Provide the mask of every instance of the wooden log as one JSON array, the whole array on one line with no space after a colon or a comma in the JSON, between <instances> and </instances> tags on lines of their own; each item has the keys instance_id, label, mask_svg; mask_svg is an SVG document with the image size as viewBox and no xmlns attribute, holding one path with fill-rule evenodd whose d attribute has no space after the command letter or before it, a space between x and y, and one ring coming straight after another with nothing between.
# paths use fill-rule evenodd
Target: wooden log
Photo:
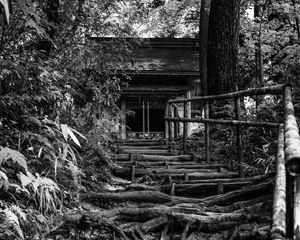
<instances>
[{"instance_id":1,"label":"wooden log","mask_svg":"<svg viewBox=\"0 0 300 240\"><path fill-rule=\"evenodd\" d=\"M173 181L176 182L178 184L190 184L207 183L216 183L221 182L225 183L230 182L237 182L248 181L246 182L260 181L266 178L268 176L264 175L261 175L252 177L236 178L219 178L211 179L197 180L181 181L183 180Z\"/></svg>"},{"instance_id":2,"label":"wooden log","mask_svg":"<svg viewBox=\"0 0 300 240\"><path fill-rule=\"evenodd\" d=\"M167 156L178 155L179 152L177 151L170 152L167 150L158 150L152 149L147 150L139 149L141 150L136 149L136 150L125 149L121 149L120 152L121 153L128 153L144 155L163 155Z\"/></svg>"},{"instance_id":3,"label":"wooden log","mask_svg":"<svg viewBox=\"0 0 300 240\"><path fill-rule=\"evenodd\" d=\"M175 161L191 161L192 158L191 155L176 155L170 156L152 155L141 155L139 161L166 161L170 162ZM204 159L204 156L202 155L197 155L196 158L199 161Z\"/></svg>"},{"instance_id":4,"label":"wooden log","mask_svg":"<svg viewBox=\"0 0 300 240\"><path fill-rule=\"evenodd\" d=\"M142 231L145 233L151 232L157 230L167 223L168 222L168 218L167 216L163 216L161 217L152 219L142 224L141 227Z\"/></svg>"},{"instance_id":5,"label":"wooden log","mask_svg":"<svg viewBox=\"0 0 300 240\"><path fill-rule=\"evenodd\" d=\"M139 154L135 155L135 160L141 162L141 161L145 162L150 161L191 161L191 156L189 155L175 155L171 156L153 155L146 155ZM129 161L130 159L130 154L116 154L112 157L116 161ZM199 161L201 161L203 156L201 155L197 155L198 162Z\"/></svg>"},{"instance_id":6,"label":"wooden log","mask_svg":"<svg viewBox=\"0 0 300 240\"><path fill-rule=\"evenodd\" d=\"M273 209L272 220L272 226L271 233L272 239L279 235L283 238L286 236L286 170L285 166L284 147L284 127L282 123L279 128L278 141L277 154L276 171L276 175L274 193Z\"/></svg>"},{"instance_id":7,"label":"wooden log","mask_svg":"<svg viewBox=\"0 0 300 240\"><path fill-rule=\"evenodd\" d=\"M165 117L166 120L176 122L184 122L182 123L188 122L192 122L210 124L229 125L233 126L237 126L256 127L261 127L278 128L279 124L279 123L264 122L244 121L233 120L229 120L202 118L191 118L173 117Z\"/></svg>"},{"instance_id":8,"label":"wooden log","mask_svg":"<svg viewBox=\"0 0 300 240\"><path fill-rule=\"evenodd\" d=\"M231 178L235 178L239 176L240 175L236 172L232 172L220 173L217 172L207 173L193 172L195 173L189 173L189 179L192 180L199 180L210 179ZM167 174L170 176L177 182L176 179L177 177L177 181L179 179L181 179L181 182L184 178L184 174ZM159 174L156 176L160 176Z\"/></svg>"},{"instance_id":9,"label":"wooden log","mask_svg":"<svg viewBox=\"0 0 300 240\"><path fill-rule=\"evenodd\" d=\"M215 205L221 205L219 206L232 204L233 202L238 201L256 198L256 197L261 196L268 195L273 193L273 182L274 181L270 180L268 182L264 182L256 185L250 186L240 189L227 193L224 194L211 197L208 197L202 200L208 203L206 204L210 206Z\"/></svg>"},{"instance_id":10,"label":"wooden log","mask_svg":"<svg viewBox=\"0 0 300 240\"><path fill-rule=\"evenodd\" d=\"M177 161L191 161L191 155L174 155L170 156L154 155L146 155L139 154L135 155L135 160L140 162L155 161L166 161L170 162ZM115 154L114 156L114 160L117 161L129 161L129 154ZM197 155L197 161L200 162L203 160L202 155Z\"/></svg>"},{"instance_id":11,"label":"wooden log","mask_svg":"<svg viewBox=\"0 0 300 240\"><path fill-rule=\"evenodd\" d=\"M114 173L115 175L120 177L124 176L125 177L129 175L129 174L133 172L133 167L134 167L135 171L134 172L135 176L150 175L161 175L176 174L180 174L184 175L186 172L191 173L216 173L218 172L213 169L178 169L152 168L135 168L134 165L132 168L118 168L118 167L114 169Z\"/></svg>"},{"instance_id":12,"label":"wooden log","mask_svg":"<svg viewBox=\"0 0 300 240\"><path fill-rule=\"evenodd\" d=\"M161 143L157 140L145 140L147 141L143 140L128 140L124 141L120 141L116 144L120 147L123 146L134 146L132 147L141 146L145 146L145 147L149 146L153 146L153 147L157 146L161 146Z\"/></svg>"},{"instance_id":13,"label":"wooden log","mask_svg":"<svg viewBox=\"0 0 300 240\"><path fill-rule=\"evenodd\" d=\"M287 169L292 176L299 176L300 174L300 140L299 131L296 119L295 117L293 104L292 99L291 88L290 86L286 86L284 92L284 112L285 114L284 119L285 131L284 129L285 141L285 154Z\"/></svg>"},{"instance_id":14,"label":"wooden log","mask_svg":"<svg viewBox=\"0 0 300 240\"><path fill-rule=\"evenodd\" d=\"M237 201L230 205L224 206L219 206L215 205L207 207L205 210L205 211L214 212L220 212L218 213L225 212L235 212L239 210L244 210L249 207L253 206L260 203L264 203L272 200L272 195L270 194L271 195L261 196L250 200L242 201Z\"/></svg>"},{"instance_id":15,"label":"wooden log","mask_svg":"<svg viewBox=\"0 0 300 240\"><path fill-rule=\"evenodd\" d=\"M189 186L184 186L184 184L177 184L176 186L176 190L175 194L178 196L179 195L186 195L196 197L203 197L213 195L217 195L219 190L218 188L220 183L205 183L203 184L196 184ZM249 185L250 182L235 182L233 183L222 183L223 187L223 192L227 192L239 189L248 185Z\"/></svg>"},{"instance_id":16,"label":"wooden log","mask_svg":"<svg viewBox=\"0 0 300 240\"><path fill-rule=\"evenodd\" d=\"M209 169L218 169L221 167L225 167L228 165L226 164L200 164L196 162L170 162L166 161L162 162L163 161L155 162L138 162L134 161L126 162L119 162L121 161L115 163L123 167L129 167L136 163L136 166L142 168L153 168L157 167L168 166L173 169L179 169L177 168L184 169L202 169L200 168Z\"/></svg>"},{"instance_id":17,"label":"wooden log","mask_svg":"<svg viewBox=\"0 0 300 240\"><path fill-rule=\"evenodd\" d=\"M137 150L167 150L168 148L169 147L165 145L161 145L147 146L137 146L127 145L123 145L118 147L120 149Z\"/></svg>"},{"instance_id":18,"label":"wooden log","mask_svg":"<svg viewBox=\"0 0 300 240\"><path fill-rule=\"evenodd\" d=\"M188 99L172 99L167 102L172 103L176 103L193 102L208 101L218 100L222 100L232 98L250 96L260 95L271 94L279 95L282 94L284 89L287 85L288 84L282 84L278 85L267 87L250 89L223 94L206 96L196 97L195 97Z\"/></svg>"},{"instance_id":19,"label":"wooden log","mask_svg":"<svg viewBox=\"0 0 300 240\"><path fill-rule=\"evenodd\" d=\"M81 196L81 200L84 201L97 205L98 202L110 200L125 202L126 201L140 202L157 203L166 203L172 201L172 198L168 195L160 192L150 191L132 191L128 192L112 192L92 193L82 194Z\"/></svg>"}]
</instances>

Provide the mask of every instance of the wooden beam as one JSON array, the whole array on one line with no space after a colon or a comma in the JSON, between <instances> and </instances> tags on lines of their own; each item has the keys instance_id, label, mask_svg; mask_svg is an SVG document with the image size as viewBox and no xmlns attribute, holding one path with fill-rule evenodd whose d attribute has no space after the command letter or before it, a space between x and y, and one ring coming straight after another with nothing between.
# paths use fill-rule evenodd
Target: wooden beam
<instances>
[{"instance_id":1,"label":"wooden beam","mask_svg":"<svg viewBox=\"0 0 300 240\"><path fill-rule=\"evenodd\" d=\"M258 122L243 121L231 120L225 120L213 119L193 118L187 119L189 118L173 117L166 117L165 119L169 121L178 122L193 122L206 123L215 124L230 125L235 126L239 125L242 126L263 127L279 128L279 123Z\"/></svg>"},{"instance_id":2,"label":"wooden beam","mask_svg":"<svg viewBox=\"0 0 300 240\"><path fill-rule=\"evenodd\" d=\"M279 95L283 93L285 87L289 85L285 84L280 84L282 85L277 85L269 87L251 89L240 91L225 94L215 95L196 97L194 97L190 99L173 99L169 100L169 103L175 103L194 102L206 101L217 100L222 100L232 98L250 96L260 95L271 94Z\"/></svg>"}]
</instances>

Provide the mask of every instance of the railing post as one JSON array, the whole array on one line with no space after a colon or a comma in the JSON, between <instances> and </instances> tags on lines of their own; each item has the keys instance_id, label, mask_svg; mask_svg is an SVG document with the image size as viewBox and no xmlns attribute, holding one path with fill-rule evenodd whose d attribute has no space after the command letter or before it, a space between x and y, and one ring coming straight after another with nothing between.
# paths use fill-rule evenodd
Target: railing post
<instances>
[{"instance_id":1,"label":"railing post","mask_svg":"<svg viewBox=\"0 0 300 240\"><path fill-rule=\"evenodd\" d=\"M284 153L284 126L282 123L279 128L277 152L276 167L276 172L275 185L273 197L272 225L271 232L271 239L283 239L286 235L286 215L287 211L286 202L286 173Z\"/></svg>"},{"instance_id":2,"label":"railing post","mask_svg":"<svg viewBox=\"0 0 300 240\"><path fill-rule=\"evenodd\" d=\"M292 90L290 86L286 86L284 89L284 101L285 123L285 149L286 167L288 171L287 181L288 179L287 188L288 193L287 196L287 212L288 230L288 237L293 237L293 239L300 240L300 143L299 130L294 112L294 109L292 99Z\"/></svg>"},{"instance_id":3,"label":"railing post","mask_svg":"<svg viewBox=\"0 0 300 240\"><path fill-rule=\"evenodd\" d=\"M170 134L169 132L170 126L169 122L170 122L169 120L165 120L165 139L169 139ZM166 106L165 109L165 117L170 117L169 112L170 106L171 105L167 102L165 106Z\"/></svg>"},{"instance_id":4,"label":"railing post","mask_svg":"<svg viewBox=\"0 0 300 240\"><path fill-rule=\"evenodd\" d=\"M241 126L237 126L236 128L237 140L237 147L238 155L239 173L240 177L243 177L244 174L243 173L242 165L244 161L243 158L242 138L242 130ZM238 97L234 99L235 103L235 110L236 120L240 121L241 119L241 107L240 98Z\"/></svg>"},{"instance_id":5,"label":"railing post","mask_svg":"<svg viewBox=\"0 0 300 240\"><path fill-rule=\"evenodd\" d=\"M179 122L174 122L174 138L177 139L179 135ZM174 117L179 117L178 110L177 106L174 105Z\"/></svg>"},{"instance_id":6,"label":"railing post","mask_svg":"<svg viewBox=\"0 0 300 240\"><path fill-rule=\"evenodd\" d=\"M187 122L183 122L183 153L186 154L187 152L187 140L188 124ZM187 102L184 102L183 108L184 118L187 118L188 113L187 110Z\"/></svg>"},{"instance_id":7,"label":"railing post","mask_svg":"<svg viewBox=\"0 0 300 240\"><path fill-rule=\"evenodd\" d=\"M294 239L296 240L300 240L300 177L298 176L294 178L294 186L295 190L294 201Z\"/></svg>"},{"instance_id":8,"label":"railing post","mask_svg":"<svg viewBox=\"0 0 300 240\"><path fill-rule=\"evenodd\" d=\"M169 119L168 124L168 133L169 141L172 141L172 131L171 126L171 122ZM171 117L172 117L171 110L172 112L171 107L171 106L172 105L168 104L168 109L167 113L168 111L168 116Z\"/></svg>"},{"instance_id":9,"label":"railing post","mask_svg":"<svg viewBox=\"0 0 300 240\"><path fill-rule=\"evenodd\" d=\"M210 127L208 123L205 123L205 154L206 162L209 163L210 161ZM206 101L204 107L204 111L205 119L208 119L209 117L209 103L210 102Z\"/></svg>"}]
</instances>

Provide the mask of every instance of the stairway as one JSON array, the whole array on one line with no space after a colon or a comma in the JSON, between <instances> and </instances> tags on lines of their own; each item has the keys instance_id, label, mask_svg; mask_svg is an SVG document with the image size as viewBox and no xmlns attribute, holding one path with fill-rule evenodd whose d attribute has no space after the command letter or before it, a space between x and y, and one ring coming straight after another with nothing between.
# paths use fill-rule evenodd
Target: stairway
<instances>
[{"instance_id":1,"label":"stairway","mask_svg":"<svg viewBox=\"0 0 300 240\"><path fill-rule=\"evenodd\" d=\"M205 161L203 156L197 155L182 155L179 150L175 150L164 144L164 141L152 140L136 140L134 141L123 141L118 143L118 153L114 155L114 160L117 166L114 170L114 174L119 177L136 182L142 177L148 176L152 179L156 186L160 191L171 195L200 198L223 193L239 189L249 184L257 178L239 178L238 172L230 171L229 163L216 162L212 160L209 164Z\"/></svg>"}]
</instances>

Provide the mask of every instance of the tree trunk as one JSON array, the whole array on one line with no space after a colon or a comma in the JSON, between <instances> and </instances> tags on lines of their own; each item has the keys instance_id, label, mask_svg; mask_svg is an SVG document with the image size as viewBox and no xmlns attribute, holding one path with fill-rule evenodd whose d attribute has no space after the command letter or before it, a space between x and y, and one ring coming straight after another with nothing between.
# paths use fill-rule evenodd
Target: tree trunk
<instances>
[{"instance_id":1,"label":"tree trunk","mask_svg":"<svg viewBox=\"0 0 300 240\"><path fill-rule=\"evenodd\" d=\"M56 31L56 29L54 26L58 25L59 19L59 12L58 14L59 6L59 0L48 0L45 7L44 11L47 17L47 20L49 23L48 29L46 31L50 39L54 39ZM52 46L52 44L50 40L45 38L45 39L39 41L38 46L37 44L37 49L40 54L42 58L48 58L50 54Z\"/></svg>"},{"instance_id":2,"label":"tree trunk","mask_svg":"<svg viewBox=\"0 0 300 240\"><path fill-rule=\"evenodd\" d=\"M201 4L200 23L199 44L199 57L201 86L202 95L206 96L207 94L207 52L208 38L209 20L209 16L210 10L211 0L201 0Z\"/></svg>"},{"instance_id":3,"label":"tree trunk","mask_svg":"<svg viewBox=\"0 0 300 240\"><path fill-rule=\"evenodd\" d=\"M209 25L208 55L208 94L218 94L237 90L238 82L238 42L239 38L240 0L212 0L210 12Z\"/></svg>"}]
</instances>

